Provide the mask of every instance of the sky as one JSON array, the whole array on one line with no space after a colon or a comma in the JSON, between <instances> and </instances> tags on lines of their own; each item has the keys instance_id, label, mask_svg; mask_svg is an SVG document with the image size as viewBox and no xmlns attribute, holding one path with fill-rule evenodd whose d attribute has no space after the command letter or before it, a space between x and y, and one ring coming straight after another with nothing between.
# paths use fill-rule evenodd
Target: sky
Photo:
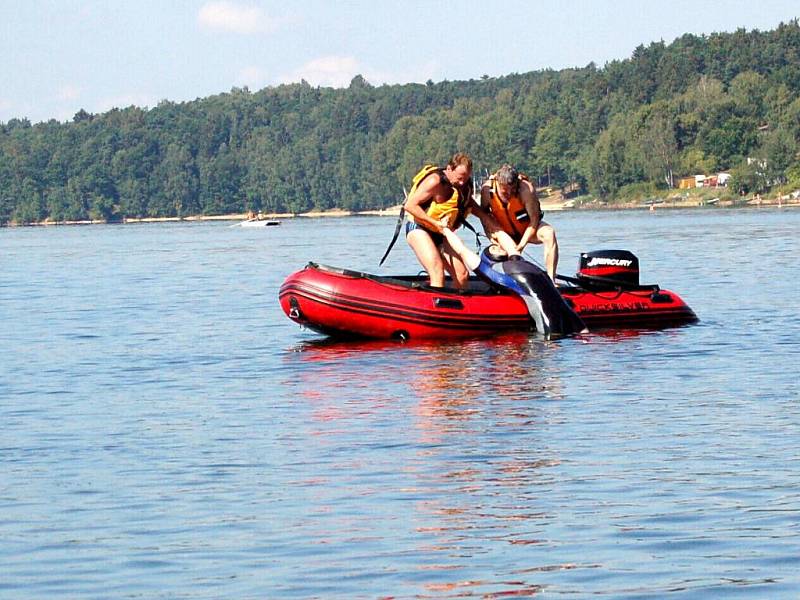
<instances>
[{"instance_id":1,"label":"sky","mask_svg":"<svg viewBox=\"0 0 800 600\"><path fill-rule=\"evenodd\" d=\"M251 90L304 80L315 86L345 87L359 73L373 85L448 80L464 80L549 69L580 67L629 58L637 46L663 40L668 44L685 33L731 32L739 28L769 30L800 16L798 0L508 0L409 1L401 0L297 0L293 2L263 0L0 0L0 122L23 117L34 123L51 119L66 121L82 109L94 114L132 105L151 108L163 100L182 102L247 87Z\"/></svg>"}]
</instances>

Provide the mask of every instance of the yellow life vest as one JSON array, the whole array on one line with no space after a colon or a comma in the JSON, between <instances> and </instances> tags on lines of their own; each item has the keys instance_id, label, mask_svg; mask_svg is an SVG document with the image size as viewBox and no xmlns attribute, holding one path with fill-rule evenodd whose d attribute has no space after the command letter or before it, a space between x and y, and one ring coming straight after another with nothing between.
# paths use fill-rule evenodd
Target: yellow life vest
<instances>
[{"instance_id":1,"label":"yellow life vest","mask_svg":"<svg viewBox=\"0 0 800 600\"><path fill-rule=\"evenodd\" d=\"M432 220L440 221L446 217L449 229L454 229L461 225L468 212L467 203L467 196L469 192L469 185L460 189L449 182L444 174L443 169L434 164L427 164L414 176L409 197L413 194L424 179L433 173L439 172L440 180L452 189L452 195L444 201L429 200L427 204L421 206ZM413 216L409 214L409 219L414 222ZM418 224L425 227L424 223Z\"/></svg>"},{"instance_id":2,"label":"yellow life vest","mask_svg":"<svg viewBox=\"0 0 800 600\"><path fill-rule=\"evenodd\" d=\"M443 202L436 202L430 201L423 209L433 219L441 220L446 214L448 217L448 225L452 230L462 224L474 232L473 228L465 219L467 212L467 199L472 197L472 184L464 185L461 191L451 184L444 174L442 168L432 164L427 164L413 177L411 190L406 199L416 191L418 187L425 178L433 173L438 172L441 181L450 186L453 192L450 198ZM406 211L402 206L398 217L394 234L379 264L383 265L398 237ZM413 216L409 214L408 219L415 223Z\"/></svg>"},{"instance_id":3,"label":"yellow life vest","mask_svg":"<svg viewBox=\"0 0 800 600\"><path fill-rule=\"evenodd\" d=\"M512 196L506 204L500 198L497 189L497 182L494 175L490 177L491 187L491 197L489 203L489 211L496 220L502 229L512 237L515 241L519 242L524 232L531 223L531 219L523 202L518 194ZM527 177L520 174L520 181L528 181Z\"/></svg>"}]
</instances>

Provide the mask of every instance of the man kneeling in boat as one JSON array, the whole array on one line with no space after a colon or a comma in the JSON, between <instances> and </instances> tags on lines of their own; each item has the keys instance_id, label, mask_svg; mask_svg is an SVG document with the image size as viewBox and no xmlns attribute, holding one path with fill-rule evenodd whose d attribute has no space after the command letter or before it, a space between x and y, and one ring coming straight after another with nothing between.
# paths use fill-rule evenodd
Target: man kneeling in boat
<instances>
[{"instance_id":1,"label":"man kneeling in boat","mask_svg":"<svg viewBox=\"0 0 800 600\"><path fill-rule=\"evenodd\" d=\"M497 224L493 223L473 198L472 176L472 160L466 153L456 153L444 169L434 165L425 165L413 179L412 186L404 205L409 220L406 225L406 239L420 263L429 275L431 287L444 287L445 270L450 274L459 290L466 287L469 275L468 268L443 236L443 223L453 231L463 224L468 214L473 214L480 219L486 230L497 230ZM513 251L515 246L509 237L506 241L497 239L506 251Z\"/></svg>"},{"instance_id":2,"label":"man kneeling in boat","mask_svg":"<svg viewBox=\"0 0 800 600\"><path fill-rule=\"evenodd\" d=\"M486 248L480 256L467 248L457 234L443 223L442 229L445 240L468 268L491 285L516 293L526 304L538 332L548 338L552 335L568 335L588 331L583 321L565 301L551 279L542 269L524 260L516 248L509 252L505 252L495 245ZM500 231L500 238L506 235Z\"/></svg>"},{"instance_id":3,"label":"man kneeling in boat","mask_svg":"<svg viewBox=\"0 0 800 600\"><path fill-rule=\"evenodd\" d=\"M485 181L481 187L481 208L491 215L499 226L499 230L505 231L516 243L517 250L522 251L528 243L543 244L545 265L550 278L555 281L558 259L558 244L553 227L542 220L543 216L534 186L525 175L521 174L511 165L505 164L494 174ZM498 228L490 226L486 233L495 241Z\"/></svg>"}]
</instances>

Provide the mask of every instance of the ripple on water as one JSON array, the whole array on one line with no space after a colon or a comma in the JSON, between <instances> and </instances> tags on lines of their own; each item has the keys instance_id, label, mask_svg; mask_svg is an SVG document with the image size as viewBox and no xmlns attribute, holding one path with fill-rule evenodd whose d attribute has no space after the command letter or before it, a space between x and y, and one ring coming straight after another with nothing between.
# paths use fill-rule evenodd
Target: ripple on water
<instances>
[{"instance_id":1,"label":"ripple on water","mask_svg":"<svg viewBox=\"0 0 800 600\"><path fill-rule=\"evenodd\" d=\"M0 248L9 265L0 285L0 340L7 351L0 362L1 478L0 483L0 597L371 598L477 597L742 598L795 597L800 588L796 435L800 421L800 391L794 372L798 301L784 268L795 252L800 215L717 211L557 215L563 258L590 247L631 247L653 279L682 294L702 319L698 325L660 331L604 332L552 342L517 334L457 343L324 342L286 319L276 302L277 288L287 272L311 260L368 270L385 247L386 220L359 220L359 247L351 246L353 220L293 220L265 236L213 223L13 232L0 229ZM392 272L416 271L412 254L395 249ZM780 264L764 259L759 246L767 237ZM759 232L754 238L739 236L740 227Z\"/></svg>"}]
</instances>

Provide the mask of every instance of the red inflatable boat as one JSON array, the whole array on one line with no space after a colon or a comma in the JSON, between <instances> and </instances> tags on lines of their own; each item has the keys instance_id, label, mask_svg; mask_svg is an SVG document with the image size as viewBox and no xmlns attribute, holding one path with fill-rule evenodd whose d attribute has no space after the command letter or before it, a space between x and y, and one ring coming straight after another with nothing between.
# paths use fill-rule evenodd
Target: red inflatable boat
<instances>
[{"instance_id":1,"label":"red inflatable boat","mask_svg":"<svg viewBox=\"0 0 800 600\"><path fill-rule=\"evenodd\" d=\"M479 336L512 330L534 330L535 326L526 304L519 295L492 286L473 276L466 291L429 288L425 276L380 276L317 264L309 263L305 268L288 276L278 292L281 306L288 317L299 324L329 336L389 339L441 339ZM687 324L697 320L695 313L677 294L654 285L638 285L638 263L635 256L625 251L600 251L582 254L580 270L576 278L561 278L573 283L556 287L563 298L590 330L612 328L657 328Z\"/></svg>"}]
</instances>

